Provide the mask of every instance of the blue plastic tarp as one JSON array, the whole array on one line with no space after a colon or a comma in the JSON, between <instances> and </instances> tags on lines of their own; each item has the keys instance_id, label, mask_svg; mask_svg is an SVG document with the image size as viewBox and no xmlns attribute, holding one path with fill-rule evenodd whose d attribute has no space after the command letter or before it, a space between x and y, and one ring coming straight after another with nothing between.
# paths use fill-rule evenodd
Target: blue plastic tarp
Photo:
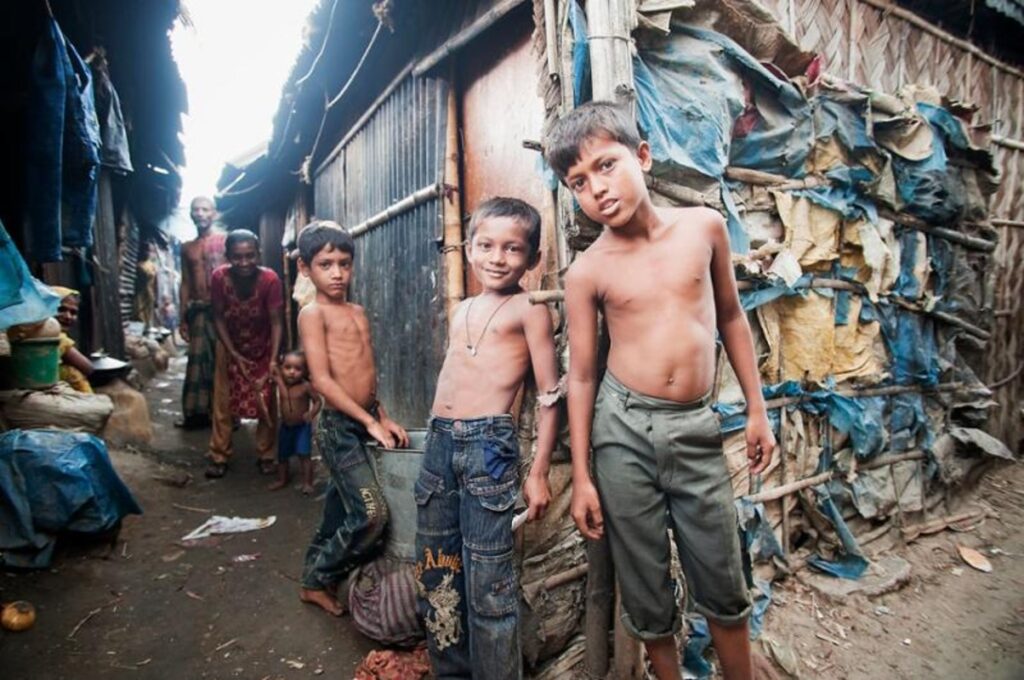
<instances>
[{"instance_id":1,"label":"blue plastic tarp","mask_svg":"<svg viewBox=\"0 0 1024 680\"><path fill-rule=\"evenodd\" d=\"M18 324L38 322L55 315L61 298L32 276L25 262L2 223L0 221L0 331Z\"/></svg>"},{"instance_id":2,"label":"blue plastic tarp","mask_svg":"<svg viewBox=\"0 0 1024 680\"><path fill-rule=\"evenodd\" d=\"M116 528L125 515L142 513L141 509L112 466L104 442L93 435L56 430L13 430L0 435L0 565L13 568L45 568L50 564L57 537L63 534L102 534Z\"/></svg>"}]
</instances>

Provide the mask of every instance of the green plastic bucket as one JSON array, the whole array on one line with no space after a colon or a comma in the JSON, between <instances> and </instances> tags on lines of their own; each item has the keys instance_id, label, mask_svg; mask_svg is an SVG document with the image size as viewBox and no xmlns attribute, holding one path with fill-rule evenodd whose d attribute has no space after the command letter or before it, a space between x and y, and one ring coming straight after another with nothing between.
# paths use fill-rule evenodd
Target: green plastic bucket
<instances>
[{"instance_id":1,"label":"green plastic bucket","mask_svg":"<svg viewBox=\"0 0 1024 680\"><path fill-rule=\"evenodd\" d=\"M10 374L13 387L23 389L46 389L59 381L59 338L34 338L11 343Z\"/></svg>"}]
</instances>

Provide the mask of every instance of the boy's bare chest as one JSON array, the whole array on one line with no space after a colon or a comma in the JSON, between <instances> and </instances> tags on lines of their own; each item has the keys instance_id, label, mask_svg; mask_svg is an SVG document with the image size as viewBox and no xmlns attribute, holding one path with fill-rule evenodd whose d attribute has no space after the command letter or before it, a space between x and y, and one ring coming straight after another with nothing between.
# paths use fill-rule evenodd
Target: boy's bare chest
<instances>
[{"instance_id":1,"label":"boy's bare chest","mask_svg":"<svg viewBox=\"0 0 1024 680\"><path fill-rule=\"evenodd\" d=\"M359 355L370 350L370 332L369 325L365 318L348 314L343 314L329 319L325 326L326 338L327 343L331 350L348 355Z\"/></svg>"},{"instance_id":2,"label":"boy's bare chest","mask_svg":"<svg viewBox=\"0 0 1024 680\"><path fill-rule=\"evenodd\" d=\"M701 301L711 292L710 249L698 246L691 249L643 256L642 254L611 258L602 267L602 281L600 286L604 305L613 308L639 308L656 307L677 302Z\"/></svg>"}]
</instances>

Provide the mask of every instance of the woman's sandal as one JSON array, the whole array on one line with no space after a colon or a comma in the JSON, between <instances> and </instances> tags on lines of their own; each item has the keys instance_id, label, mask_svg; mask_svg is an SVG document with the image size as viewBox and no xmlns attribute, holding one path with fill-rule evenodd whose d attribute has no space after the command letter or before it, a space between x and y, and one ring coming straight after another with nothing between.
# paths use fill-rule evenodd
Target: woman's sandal
<instances>
[{"instance_id":1,"label":"woman's sandal","mask_svg":"<svg viewBox=\"0 0 1024 680\"><path fill-rule=\"evenodd\" d=\"M277 474L277 461L270 459L257 459L257 465L261 474L266 475Z\"/></svg>"},{"instance_id":2,"label":"woman's sandal","mask_svg":"<svg viewBox=\"0 0 1024 680\"><path fill-rule=\"evenodd\" d=\"M226 464L210 462L205 471L205 475L207 478L216 479L222 478L226 472Z\"/></svg>"}]
</instances>

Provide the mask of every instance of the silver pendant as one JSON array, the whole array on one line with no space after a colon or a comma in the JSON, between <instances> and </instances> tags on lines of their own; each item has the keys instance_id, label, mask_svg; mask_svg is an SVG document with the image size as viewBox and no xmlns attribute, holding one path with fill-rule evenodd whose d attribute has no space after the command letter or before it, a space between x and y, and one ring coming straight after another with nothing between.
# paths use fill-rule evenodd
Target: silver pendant
<instances>
[{"instance_id":1,"label":"silver pendant","mask_svg":"<svg viewBox=\"0 0 1024 680\"><path fill-rule=\"evenodd\" d=\"M471 356L475 357L477 354L477 348L472 345L468 345L467 343L466 347L469 351L471 355Z\"/></svg>"}]
</instances>

